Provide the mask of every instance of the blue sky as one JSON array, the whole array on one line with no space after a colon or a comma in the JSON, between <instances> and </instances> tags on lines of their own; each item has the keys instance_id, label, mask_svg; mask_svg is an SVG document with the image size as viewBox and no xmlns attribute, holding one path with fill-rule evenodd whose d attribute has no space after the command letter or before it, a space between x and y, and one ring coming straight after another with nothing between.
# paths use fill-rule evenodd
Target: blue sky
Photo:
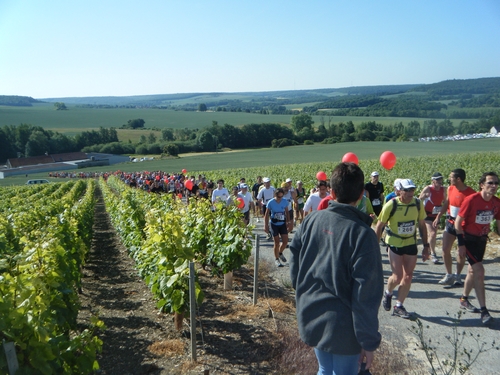
<instances>
[{"instance_id":1,"label":"blue sky","mask_svg":"<svg viewBox=\"0 0 500 375\"><path fill-rule=\"evenodd\" d=\"M102 0L70 1L0 0L0 95L24 95L39 98L78 96L117 96L196 92L229 92L332 88L351 86L433 83L449 79L462 79L500 76L500 0L459 0L335 1L213 0L209 1L171 0L128 1Z\"/></svg>"}]
</instances>

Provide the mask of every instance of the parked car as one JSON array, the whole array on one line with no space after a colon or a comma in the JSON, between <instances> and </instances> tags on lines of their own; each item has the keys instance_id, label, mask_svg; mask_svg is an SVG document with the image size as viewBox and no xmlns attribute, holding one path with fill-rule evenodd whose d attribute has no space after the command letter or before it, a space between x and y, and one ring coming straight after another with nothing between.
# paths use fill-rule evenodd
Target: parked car
<instances>
[{"instance_id":1,"label":"parked car","mask_svg":"<svg viewBox=\"0 0 500 375\"><path fill-rule=\"evenodd\" d=\"M26 183L26 185L41 184L48 183L50 182L46 179L35 179L31 180L28 180Z\"/></svg>"}]
</instances>

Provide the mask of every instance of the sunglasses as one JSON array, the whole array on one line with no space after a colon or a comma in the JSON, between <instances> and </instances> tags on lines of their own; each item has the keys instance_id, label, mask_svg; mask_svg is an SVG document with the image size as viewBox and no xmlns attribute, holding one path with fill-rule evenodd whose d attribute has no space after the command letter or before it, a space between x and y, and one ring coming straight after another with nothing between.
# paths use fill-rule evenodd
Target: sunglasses
<instances>
[{"instance_id":1,"label":"sunglasses","mask_svg":"<svg viewBox=\"0 0 500 375\"><path fill-rule=\"evenodd\" d=\"M403 189L404 192L411 192L415 191L415 188L406 188L408 189Z\"/></svg>"},{"instance_id":2,"label":"sunglasses","mask_svg":"<svg viewBox=\"0 0 500 375\"><path fill-rule=\"evenodd\" d=\"M499 185L499 182L497 181L489 181L487 182L486 183L486 184L491 185Z\"/></svg>"}]
</instances>

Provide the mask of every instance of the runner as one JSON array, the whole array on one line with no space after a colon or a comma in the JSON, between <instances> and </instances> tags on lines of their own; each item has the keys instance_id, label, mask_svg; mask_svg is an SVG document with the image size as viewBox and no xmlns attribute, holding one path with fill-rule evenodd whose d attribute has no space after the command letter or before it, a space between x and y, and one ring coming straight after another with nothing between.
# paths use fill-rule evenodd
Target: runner
<instances>
[{"instance_id":1,"label":"runner","mask_svg":"<svg viewBox=\"0 0 500 375\"><path fill-rule=\"evenodd\" d=\"M400 183L400 179L396 179L394 180L393 191L385 196L384 200L384 204L391 200L392 199L396 198L398 196Z\"/></svg>"},{"instance_id":2,"label":"runner","mask_svg":"<svg viewBox=\"0 0 500 375\"><path fill-rule=\"evenodd\" d=\"M465 185L466 174L463 169L454 169L449 176L450 185L447 192L447 199L443 200L441 211L437 215L433 223L435 229L439 226L441 216L447 211L447 218L445 228L443 232L442 247L443 258L447 274L437 283L450 286L450 285L461 286L462 284L460 275L465 263L465 257L457 256L456 274L452 275L452 264L451 249L456 237L456 232L454 226L454 222L462 203L466 196L470 195L475 193L474 189Z\"/></svg>"},{"instance_id":3,"label":"runner","mask_svg":"<svg viewBox=\"0 0 500 375\"><path fill-rule=\"evenodd\" d=\"M262 177L261 176L257 176L257 178L256 182L252 187L252 194L254 202L254 216L257 217L257 222L258 220L258 209L259 207L257 198L259 190L263 183L262 181Z\"/></svg>"},{"instance_id":4,"label":"runner","mask_svg":"<svg viewBox=\"0 0 500 375\"><path fill-rule=\"evenodd\" d=\"M266 212L267 203L272 199L274 195L275 189L270 183L270 178L266 177L262 178L263 184L259 189L259 191L257 197L258 204L261 206L261 211L263 216L265 216ZM269 232L268 235L267 240L271 240L272 236Z\"/></svg>"},{"instance_id":5,"label":"runner","mask_svg":"<svg viewBox=\"0 0 500 375\"><path fill-rule=\"evenodd\" d=\"M293 208L292 204L293 202L293 198L292 194L289 189L289 185L287 182L283 182L285 183L282 183L281 188L283 189L284 193L283 199L287 201L288 203L288 222L289 224L287 228L288 232L291 233L293 229L294 225L293 224L294 220L293 219Z\"/></svg>"},{"instance_id":6,"label":"runner","mask_svg":"<svg viewBox=\"0 0 500 375\"><path fill-rule=\"evenodd\" d=\"M241 210L244 216L244 220L247 226L249 224L250 220L250 211L253 210L254 205L251 193L248 190L248 186L247 184L243 184L239 187L241 187L240 195L243 199L245 203L245 205Z\"/></svg>"},{"instance_id":7,"label":"runner","mask_svg":"<svg viewBox=\"0 0 500 375\"><path fill-rule=\"evenodd\" d=\"M281 261L286 263L287 261L283 254L283 252L288 244L288 233L287 228L289 224L288 221L288 202L283 199L284 195L284 189L279 188L274 190L275 198L272 198L267 204L267 208L265 212L264 221L265 226L264 231L273 237L274 243L274 247L273 247L275 258L275 263L277 267L283 267ZM280 236L282 242L280 246ZM271 222L270 227L269 222Z\"/></svg>"},{"instance_id":8,"label":"runner","mask_svg":"<svg viewBox=\"0 0 500 375\"><path fill-rule=\"evenodd\" d=\"M312 212L317 210L321 200L325 198L329 194L328 190L328 185L326 181L320 180L317 184L317 191L309 196L304 206L304 212L305 216Z\"/></svg>"},{"instance_id":9,"label":"runner","mask_svg":"<svg viewBox=\"0 0 500 375\"><path fill-rule=\"evenodd\" d=\"M257 199L262 208L262 213L263 217L265 215L267 203L272 199L273 199L275 189L270 183L270 178L266 177L262 178L263 184L260 189L257 196Z\"/></svg>"},{"instance_id":10,"label":"runner","mask_svg":"<svg viewBox=\"0 0 500 375\"><path fill-rule=\"evenodd\" d=\"M303 187L302 181L297 181L296 196L296 201L294 205L295 213L295 221L300 220L301 224L304 218L304 206L306 199L306 191Z\"/></svg>"},{"instance_id":11,"label":"runner","mask_svg":"<svg viewBox=\"0 0 500 375\"><path fill-rule=\"evenodd\" d=\"M483 324L487 324L493 319L486 308L486 302L484 278L485 269L482 262L490 229L490 223L496 218L497 229L500 234L500 199L496 197L499 183L499 176L494 172L483 173L479 184L480 192L471 195L464 199L457 217L454 224L459 247L459 253L461 257L466 257L469 263L467 276L465 280L463 294L460 300L460 308L473 312L481 312L481 320ZM473 287L480 306L479 311L468 301L468 297Z\"/></svg>"},{"instance_id":12,"label":"runner","mask_svg":"<svg viewBox=\"0 0 500 375\"><path fill-rule=\"evenodd\" d=\"M393 290L399 285L396 304L394 307L392 315L407 319L411 318L411 314L407 312L403 304L410 290L414 270L417 260L418 249L417 248L416 229L417 225L424 245L422 253L422 258L424 262L429 258L429 247L425 222L425 213L422 202L414 198L415 186L412 180L403 178L400 182L400 196L385 204L380 214L376 229L378 241L380 241L384 227L388 224L386 240L392 273L388 280L382 303L385 310L390 312Z\"/></svg>"},{"instance_id":13,"label":"runner","mask_svg":"<svg viewBox=\"0 0 500 375\"><path fill-rule=\"evenodd\" d=\"M227 203L226 202L229 196L229 192L228 191L224 186L224 180L220 178L217 182L217 188L212 191L212 194L211 199L212 203L221 202Z\"/></svg>"},{"instance_id":14,"label":"runner","mask_svg":"<svg viewBox=\"0 0 500 375\"><path fill-rule=\"evenodd\" d=\"M419 197L423 202L426 213L425 223L427 228L428 238L431 254L431 259L434 264L438 264L439 260L435 250L436 244L436 237L437 231L433 224L437 215L441 210L442 203L447 197L445 188L443 186L443 177L441 173L437 172L431 176L431 185L426 186L422 191Z\"/></svg>"},{"instance_id":15,"label":"runner","mask_svg":"<svg viewBox=\"0 0 500 375\"><path fill-rule=\"evenodd\" d=\"M368 198L369 198L373 208L376 215L379 216L382 209L382 202L384 202L384 188L383 184L379 180L379 174L377 171L373 171L370 176L370 182L365 184L365 189L368 193Z\"/></svg>"}]
</instances>

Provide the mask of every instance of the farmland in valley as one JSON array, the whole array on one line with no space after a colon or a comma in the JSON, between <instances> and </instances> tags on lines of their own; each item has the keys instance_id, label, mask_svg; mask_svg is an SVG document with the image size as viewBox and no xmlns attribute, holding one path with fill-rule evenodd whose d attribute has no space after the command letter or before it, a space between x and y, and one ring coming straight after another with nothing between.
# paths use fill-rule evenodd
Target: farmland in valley
<instances>
[{"instance_id":1,"label":"farmland in valley","mask_svg":"<svg viewBox=\"0 0 500 375\"><path fill-rule=\"evenodd\" d=\"M75 135L84 131L99 129L99 127L109 128L113 127L118 129L118 135L121 141L138 141L141 135L148 135L153 128L158 129L170 128L177 129L201 129L211 125L214 120L222 125L226 123L235 126L254 123L277 123L285 125L290 124L292 115L284 115L272 114L264 115L256 113L236 112L214 112L180 111L161 109L133 108L86 108L67 105L68 110L62 111L55 111L53 103L36 104L31 107L14 107L4 106L0 107L0 126L9 125L18 125L22 123L40 126L45 129L69 135ZM356 125L362 122L374 121L383 125L390 125L401 122L405 124L415 120L421 123L428 119L418 118L390 117L330 116L332 117L314 115L315 127L319 126L323 121L327 126L329 121L336 123L352 121ZM128 120L138 118L144 119L146 129L138 130L122 130L118 128L127 123ZM462 119L452 119L453 126L457 127ZM161 136L158 130L155 135Z\"/></svg>"}]
</instances>

